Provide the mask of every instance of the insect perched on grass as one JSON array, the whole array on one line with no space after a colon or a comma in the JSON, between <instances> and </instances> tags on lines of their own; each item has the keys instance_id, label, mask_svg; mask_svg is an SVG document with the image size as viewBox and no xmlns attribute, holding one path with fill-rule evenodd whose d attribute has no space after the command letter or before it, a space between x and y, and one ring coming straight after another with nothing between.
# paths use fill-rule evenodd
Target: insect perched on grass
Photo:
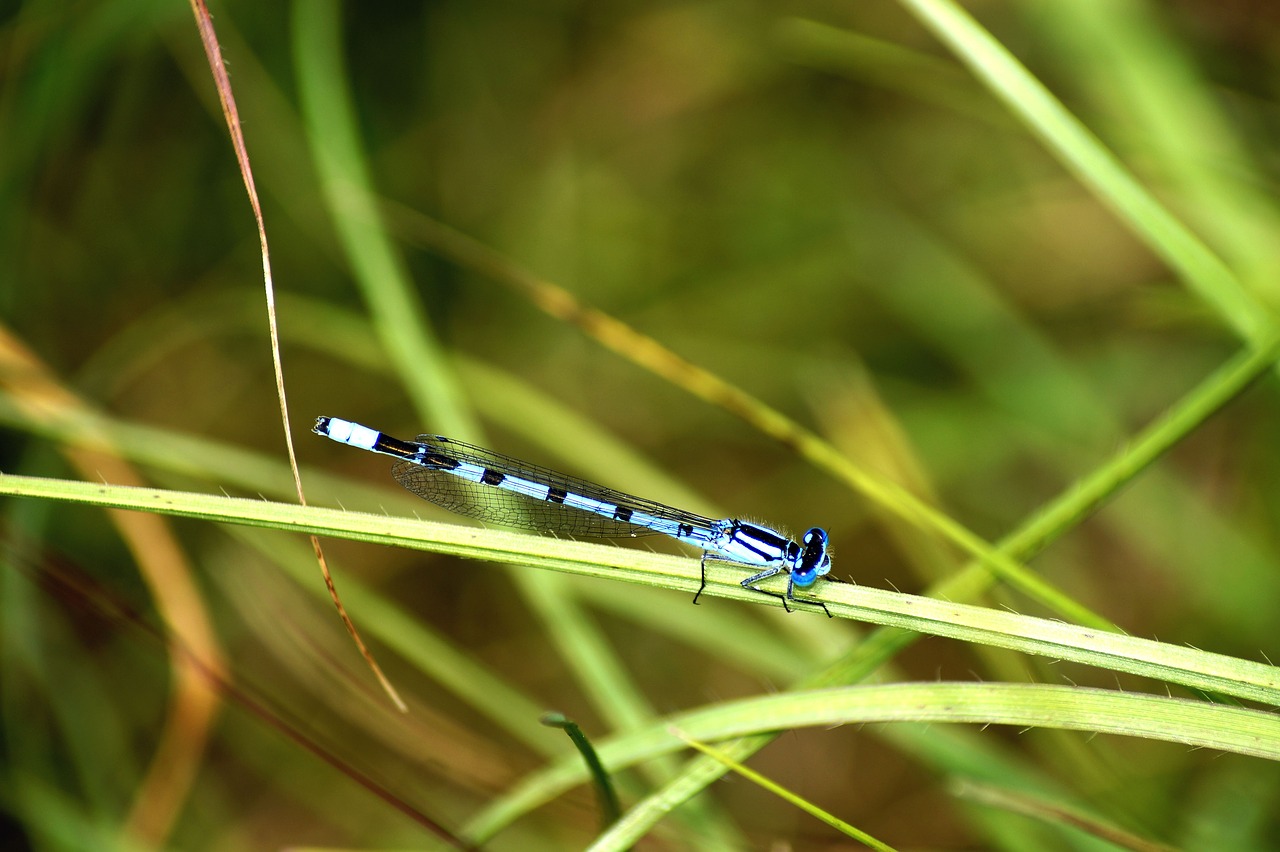
<instances>
[{"instance_id":1,"label":"insect perched on grass","mask_svg":"<svg viewBox=\"0 0 1280 852\"><path fill-rule=\"evenodd\" d=\"M810 528L798 543L772 528L735 519L715 520L657 503L443 436L422 433L413 441L399 440L365 426L338 418L318 417L312 431L335 441L396 458L391 474L407 490L452 512L496 524L576 537L621 538L660 533L702 549L701 584L694 603L706 587L705 567L708 559L762 569L741 582L742 587L780 599L788 612L796 589L808 589L831 570L827 531ZM760 589L755 584L785 571L789 577L785 594ZM830 616L825 603L814 601Z\"/></svg>"}]
</instances>

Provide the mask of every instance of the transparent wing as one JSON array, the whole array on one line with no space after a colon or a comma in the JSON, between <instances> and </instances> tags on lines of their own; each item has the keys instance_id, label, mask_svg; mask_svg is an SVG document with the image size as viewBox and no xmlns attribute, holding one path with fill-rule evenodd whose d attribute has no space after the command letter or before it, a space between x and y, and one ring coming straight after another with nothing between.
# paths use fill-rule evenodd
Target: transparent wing
<instances>
[{"instance_id":1,"label":"transparent wing","mask_svg":"<svg viewBox=\"0 0 1280 852\"><path fill-rule=\"evenodd\" d=\"M510 489L460 476L446 467L401 460L393 464L392 475L407 490L454 513L491 523L574 537L619 538L667 533L638 524L563 503L540 499ZM434 453L443 458L574 495L678 524L686 524L698 532L710 531L715 522L707 518L630 495L588 481L442 436L423 434L414 440L428 449L427 461Z\"/></svg>"}]
</instances>

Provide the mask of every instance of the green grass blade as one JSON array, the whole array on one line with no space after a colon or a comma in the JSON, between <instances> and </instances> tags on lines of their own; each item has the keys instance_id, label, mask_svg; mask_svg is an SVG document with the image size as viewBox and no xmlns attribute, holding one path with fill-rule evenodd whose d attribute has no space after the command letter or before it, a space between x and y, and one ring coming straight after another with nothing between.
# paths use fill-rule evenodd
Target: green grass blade
<instances>
[{"instance_id":1,"label":"green grass blade","mask_svg":"<svg viewBox=\"0 0 1280 852\"><path fill-rule=\"evenodd\" d=\"M700 740L712 741L798 727L893 722L919 722L1036 727L1114 734L1180 743L1276 760L1280 758L1280 716L1272 713L1187 699L1068 686L1035 684L939 683L935 682L849 687L752 698L680 713L640 734L613 738L597 744L604 764L613 772L685 745L668 731L671 725ZM585 780L585 772L577 760L563 759L528 779L462 830L463 836L482 843L509 822ZM663 799L664 791L631 811L609 831L611 843L635 842L647 831L658 811L669 810L700 781L696 770L672 783L669 798Z\"/></svg>"},{"instance_id":2,"label":"green grass blade","mask_svg":"<svg viewBox=\"0 0 1280 852\"><path fill-rule=\"evenodd\" d=\"M296 72L306 133L331 214L380 338L417 410L444 433L472 438L480 433L445 355L411 293L413 289L408 269L381 221L371 177L357 130L359 125L347 86L339 6L334 0L307 0L294 3L293 29Z\"/></svg>"},{"instance_id":3,"label":"green grass blade","mask_svg":"<svg viewBox=\"0 0 1280 852\"><path fill-rule=\"evenodd\" d=\"M59 500L89 505L136 510L364 541L680 590L692 594L699 585L697 561L619 547L391 517L220 496L10 475L0 477L0 495ZM823 598L832 614L1127 672L1280 706L1280 671L1271 666L1177 646L1003 611L834 582L823 585ZM781 601L740 587L741 571L728 566L708 566L706 594L780 607Z\"/></svg>"},{"instance_id":4,"label":"green grass blade","mask_svg":"<svg viewBox=\"0 0 1280 852\"><path fill-rule=\"evenodd\" d=\"M559 713L546 713L540 719L541 724L562 729L567 734L582 758L597 791L603 825L607 827L619 818L621 810L617 796L608 773L601 763L597 754L590 741L576 723Z\"/></svg>"},{"instance_id":5,"label":"green grass blade","mask_svg":"<svg viewBox=\"0 0 1280 852\"><path fill-rule=\"evenodd\" d=\"M1192 289L1219 311L1226 321L1249 342L1256 342L1273 332L1273 323L1225 263L1148 192L1107 148L1004 47L958 5L948 0L902 0L903 5L911 11L973 71L1086 187L1177 273Z\"/></svg>"}]
</instances>

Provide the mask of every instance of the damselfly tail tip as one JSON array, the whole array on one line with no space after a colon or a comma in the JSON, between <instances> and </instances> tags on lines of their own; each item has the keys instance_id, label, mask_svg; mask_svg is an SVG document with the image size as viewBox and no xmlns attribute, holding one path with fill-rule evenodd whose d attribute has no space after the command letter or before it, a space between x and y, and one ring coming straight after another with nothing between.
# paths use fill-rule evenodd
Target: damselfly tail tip
<instances>
[{"instance_id":1,"label":"damselfly tail tip","mask_svg":"<svg viewBox=\"0 0 1280 852\"><path fill-rule=\"evenodd\" d=\"M317 418L312 431L317 434L337 442L373 451L382 451L374 449L381 436L378 431L344 419L333 417L322 416Z\"/></svg>"}]
</instances>

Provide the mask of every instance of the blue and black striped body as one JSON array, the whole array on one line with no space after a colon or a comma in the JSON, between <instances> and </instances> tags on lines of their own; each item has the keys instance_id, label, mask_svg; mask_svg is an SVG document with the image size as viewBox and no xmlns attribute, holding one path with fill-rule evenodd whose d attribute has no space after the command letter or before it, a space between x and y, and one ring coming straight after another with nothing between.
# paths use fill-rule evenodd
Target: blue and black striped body
<instances>
[{"instance_id":1,"label":"blue and black striped body","mask_svg":"<svg viewBox=\"0 0 1280 852\"><path fill-rule=\"evenodd\" d=\"M771 528L734 519L713 520L439 435L422 434L413 441L402 441L356 423L336 418L319 417L313 431L338 442L396 458L392 471L394 478L409 491L455 513L491 523L574 537L622 538L660 533L703 549L703 588L705 584L705 562L707 558L763 569L741 583L747 589L794 601L794 588L807 589L831 569L827 532L819 528L810 529L799 543ZM756 588L754 584L784 571L790 576L786 596Z\"/></svg>"}]
</instances>

